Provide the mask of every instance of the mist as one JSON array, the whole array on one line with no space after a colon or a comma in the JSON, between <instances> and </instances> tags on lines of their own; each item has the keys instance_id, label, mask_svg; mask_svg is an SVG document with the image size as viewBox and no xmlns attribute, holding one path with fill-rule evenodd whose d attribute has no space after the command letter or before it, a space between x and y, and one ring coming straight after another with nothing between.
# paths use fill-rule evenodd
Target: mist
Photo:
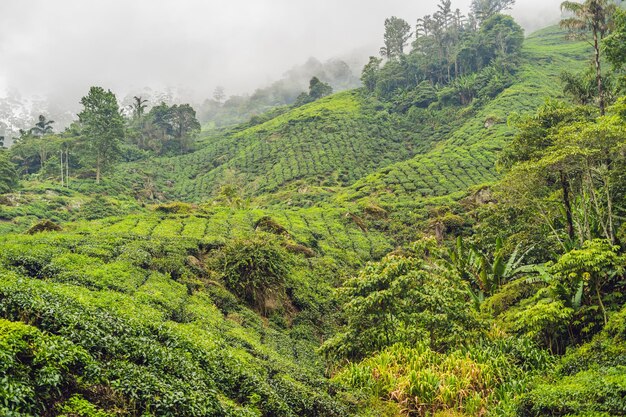
<instances>
[{"instance_id":1,"label":"mist","mask_svg":"<svg viewBox=\"0 0 626 417\"><path fill-rule=\"evenodd\" d=\"M370 55L376 55L382 43L384 19L395 14L413 24L417 18L436 11L436 0L389 0L385 2L370 0L321 0L313 3L301 0L169 0L165 1L145 0L1 0L0 6L0 97L12 94L27 97L45 97L57 108L75 109L90 85L98 85L111 89L120 96L148 87L156 91L175 90L190 101L200 101L210 96L217 85L223 86L227 95L248 93L279 78L290 68L314 57L322 61L335 57L350 59L356 68ZM518 0L515 8L510 13L529 31L558 21L560 0ZM467 13L470 0L456 0L452 5Z\"/></svg>"}]
</instances>

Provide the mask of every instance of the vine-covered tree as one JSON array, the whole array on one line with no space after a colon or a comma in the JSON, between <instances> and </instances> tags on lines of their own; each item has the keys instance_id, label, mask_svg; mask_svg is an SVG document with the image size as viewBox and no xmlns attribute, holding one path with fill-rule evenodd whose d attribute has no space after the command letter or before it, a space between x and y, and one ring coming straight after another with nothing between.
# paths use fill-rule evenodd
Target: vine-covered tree
<instances>
[{"instance_id":1,"label":"vine-covered tree","mask_svg":"<svg viewBox=\"0 0 626 417\"><path fill-rule=\"evenodd\" d=\"M86 151L93 161L96 172L96 183L100 183L103 172L119 157L121 140L124 136L124 120L121 114L116 97L110 90L105 91L102 87L91 87L89 93L80 100L84 108L78 115L86 142Z\"/></svg>"}]
</instances>

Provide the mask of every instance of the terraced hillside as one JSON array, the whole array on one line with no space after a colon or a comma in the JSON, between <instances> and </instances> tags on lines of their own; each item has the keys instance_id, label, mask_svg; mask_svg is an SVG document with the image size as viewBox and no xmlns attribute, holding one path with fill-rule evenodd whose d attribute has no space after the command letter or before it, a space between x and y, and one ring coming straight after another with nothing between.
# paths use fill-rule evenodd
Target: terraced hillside
<instances>
[{"instance_id":1,"label":"terraced hillside","mask_svg":"<svg viewBox=\"0 0 626 417\"><path fill-rule=\"evenodd\" d=\"M255 416L260 414L277 416L314 415L345 416L346 407L333 397L331 384L323 377L323 368L314 352L325 332L317 324L321 315L328 313L324 300L328 299L329 283L319 275L320 269L300 255L296 256L287 282L288 310L263 319L213 280L204 262L206 248L198 239L186 238L173 239L91 231L89 235L51 232L34 236L4 235L0 237L0 343L3 373L12 377L3 380L3 401L0 407L1 415L84 415L97 416L130 415L194 415Z\"/></svg>"},{"instance_id":2,"label":"terraced hillside","mask_svg":"<svg viewBox=\"0 0 626 417\"><path fill-rule=\"evenodd\" d=\"M434 117L431 124L420 126L403 126L394 116L385 111L378 111L370 99L357 90L337 94L297 108L263 123L240 130L212 136L203 142L203 148L189 155L126 165L118 176L119 183L131 179L136 192L140 193L147 179L156 186L156 194L166 199L190 201L204 201L215 195L222 185L233 184L240 187L244 195L258 195L276 192L287 187L312 186L346 186L374 171L395 162L404 160L431 149L433 144L444 138L464 118L455 117L455 110L445 109L446 115L456 122L444 125Z\"/></svg>"},{"instance_id":3,"label":"terraced hillside","mask_svg":"<svg viewBox=\"0 0 626 417\"><path fill-rule=\"evenodd\" d=\"M587 58L587 46L583 43L566 42L562 30L550 28L531 35L525 43L523 63L515 83L485 105L475 104L468 107L451 107L425 110L419 121L407 121L359 90L340 93L283 113L260 124L252 123L227 132L212 133L203 141L201 149L188 155L127 164L117 174L117 183L132 184L135 194L142 195L147 187L158 199L200 202L215 197L223 185L233 186L241 196L265 195L305 187L351 187L346 197L351 200L378 194L387 200L446 195L498 178L495 166L496 154L514 131L506 122L513 112L523 113L534 110L547 96L558 97L562 95L558 78L561 71L581 68Z\"/></svg>"},{"instance_id":4,"label":"terraced hillside","mask_svg":"<svg viewBox=\"0 0 626 417\"><path fill-rule=\"evenodd\" d=\"M558 98L563 96L559 75L564 71L582 69L589 54L588 47L585 43L564 41L565 33L556 28L547 28L532 35L525 41L524 54L524 64L518 74L518 82L508 88L482 108L477 109L475 115L432 150L409 160L390 165L358 181L352 186L347 198L351 200L375 196L390 202L398 200L411 200L417 197L442 196L465 190L479 184L493 182L498 176L496 165L497 155L515 131L507 122L510 116L515 113L521 114L532 111L544 102L547 97Z\"/></svg>"},{"instance_id":5,"label":"terraced hillside","mask_svg":"<svg viewBox=\"0 0 626 417\"><path fill-rule=\"evenodd\" d=\"M205 132L192 154L154 158L139 148L125 156L146 159L116 164L97 185L87 171L58 181L44 173L21 175L19 185L0 196L0 416L89 417L223 416L227 417L454 416L623 416L626 387L626 277L624 198L626 97L607 110L607 116L580 120L582 138L572 138L569 119L557 126L561 141L533 154L572 147L571 172L533 179L530 187L539 191L525 208L503 200L488 205L465 197L482 184L506 186L507 177L498 182L497 156L516 131L507 121L513 113L533 112L547 98L562 98L559 73L584 67L588 52L586 44L566 42L562 32L552 27L530 36L516 72L497 70L492 94L477 86L474 102L445 96L459 93L453 84L420 90L400 86L384 98L377 89L342 92L297 108L280 108L230 130ZM581 174L579 155L601 156L585 161L598 175ZM553 137L539 128L538 138Z\"/></svg>"},{"instance_id":6,"label":"terraced hillside","mask_svg":"<svg viewBox=\"0 0 626 417\"><path fill-rule=\"evenodd\" d=\"M358 219L344 210L327 206L304 209L238 209L223 207L204 207L181 214L168 214L158 211L147 214L141 214L112 217L95 221L83 221L66 224L65 228L69 231L77 233L96 233L114 236L121 234L128 234L139 237L172 238L182 237L215 244L222 243L234 238L242 238L254 234L256 230L264 230L262 219L270 219L274 225L285 231L296 244L312 249L314 256L313 260L321 258L333 259L344 267L355 268L372 259L379 259L393 248L389 239L379 231L363 229Z\"/></svg>"}]
</instances>

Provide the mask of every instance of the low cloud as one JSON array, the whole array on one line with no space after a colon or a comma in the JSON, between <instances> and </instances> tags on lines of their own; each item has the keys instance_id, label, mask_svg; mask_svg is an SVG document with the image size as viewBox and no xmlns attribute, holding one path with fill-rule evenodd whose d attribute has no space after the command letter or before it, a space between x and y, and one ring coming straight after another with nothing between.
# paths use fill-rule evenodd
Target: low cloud
<instances>
[{"instance_id":1,"label":"low cloud","mask_svg":"<svg viewBox=\"0 0 626 417\"><path fill-rule=\"evenodd\" d=\"M383 23L386 17L397 15L412 23L419 17L436 10L436 1L376 0L309 1L299 0L168 0L164 1L146 0L1 0L0 8L0 88L15 90L26 96L52 96L56 102L76 103L91 85L101 85L120 94L147 86L157 89L172 87L187 91L198 100L209 96L217 84L224 86L227 94L249 92L280 77L285 70L314 56L321 60L344 55L353 50L376 52L382 43ZM557 21L559 15L559 0L518 0L518 4L512 13L529 30ZM453 6L468 11L469 0L453 2Z\"/></svg>"}]
</instances>

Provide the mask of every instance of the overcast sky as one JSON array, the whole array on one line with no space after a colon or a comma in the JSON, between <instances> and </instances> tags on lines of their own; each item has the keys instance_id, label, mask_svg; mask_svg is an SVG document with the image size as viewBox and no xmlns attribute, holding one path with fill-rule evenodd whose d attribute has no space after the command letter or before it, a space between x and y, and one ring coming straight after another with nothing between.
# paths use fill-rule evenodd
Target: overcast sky
<instances>
[{"instance_id":1,"label":"overcast sky","mask_svg":"<svg viewBox=\"0 0 626 417\"><path fill-rule=\"evenodd\" d=\"M383 23L385 18L393 15L401 17L413 24L417 18L435 11L437 0L111 0L0 0L0 91L13 88L25 95L61 94L79 99L92 84L110 88L119 94L146 86L161 88L166 85L195 91L207 97L216 85L224 85L227 94L248 92L278 78L286 70L312 56L322 60L359 50L375 54L382 43ZM529 30L554 22L559 18L559 0L519 0L512 14ZM470 0L453 0L453 6L467 11Z\"/></svg>"}]
</instances>

